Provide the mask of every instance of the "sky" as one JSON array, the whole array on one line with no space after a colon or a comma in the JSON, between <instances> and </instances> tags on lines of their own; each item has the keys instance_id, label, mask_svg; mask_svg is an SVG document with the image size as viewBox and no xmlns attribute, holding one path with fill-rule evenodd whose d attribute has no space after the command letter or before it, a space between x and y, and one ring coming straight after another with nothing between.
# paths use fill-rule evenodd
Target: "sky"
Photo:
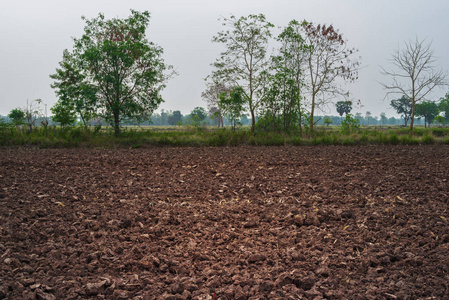
<instances>
[{"instance_id":1,"label":"sky","mask_svg":"<svg viewBox=\"0 0 449 300\"><path fill-rule=\"evenodd\" d=\"M162 94L165 101L159 109L178 110L187 115L195 106L207 107L200 95L205 88L204 78L212 72L212 64L223 49L221 45L211 42L213 36L223 29L219 18L233 15L237 17L263 13L272 24L281 27L286 26L291 19L331 25L338 29L350 46L357 48L363 60L358 82L344 86L351 92L352 99L361 101L363 106L354 109L352 113L370 111L374 117L384 111L388 117L396 115L380 83L388 79L380 73L381 66L389 70L389 59L394 51L403 46L405 42L416 38L430 41L439 65L444 71L449 71L449 17L449 1L445 0L283 0L228 0L224 1L206 0L119 0L38 0L0 0L0 115L7 115L12 109L25 107L28 100L40 99L50 108L57 100L54 90L50 87L53 81L48 76L54 73L65 49L73 49L73 37L81 38L85 24L81 17L94 18L101 12L108 18L130 16L130 9L141 11L148 10L151 14L150 25L147 31L147 38L164 49L163 57L166 63L174 66L179 75L170 80ZM431 100L437 100L449 91L448 87L436 90L431 96ZM338 115L332 105L323 113ZM280 29L275 29L273 33L278 33Z\"/></svg>"}]
</instances>

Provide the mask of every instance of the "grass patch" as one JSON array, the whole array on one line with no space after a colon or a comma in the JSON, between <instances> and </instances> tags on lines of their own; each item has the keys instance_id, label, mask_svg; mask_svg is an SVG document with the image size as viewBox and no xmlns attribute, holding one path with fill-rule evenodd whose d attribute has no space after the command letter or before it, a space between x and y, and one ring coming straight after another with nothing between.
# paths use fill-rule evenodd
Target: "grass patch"
<instances>
[{"instance_id":1,"label":"grass patch","mask_svg":"<svg viewBox=\"0 0 449 300\"><path fill-rule=\"evenodd\" d=\"M139 148L151 146L175 146L179 147L188 146L200 147L205 146L215 147L249 145L259 146L308 145L355 145L388 144L396 145L401 144L411 145L420 144L449 144L449 128L418 128L411 132L406 128L365 128L349 133L343 133L338 129L323 129L319 128L313 133L308 132L302 135L296 134L286 134L273 132L257 133L251 133L249 128L241 128L235 131L228 128L185 127L182 129L178 127L171 130L166 128L158 130L153 127L125 127L119 136L115 136L111 129L95 127L90 128L78 127L69 127L63 128L52 126L45 128L41 127L35 128L31 134L26 127L16 127L2 123L0 127L0 146L28 146L46 148L92 147L109 148L123 147L130 148Z\"/></svg>"}]
</instances>

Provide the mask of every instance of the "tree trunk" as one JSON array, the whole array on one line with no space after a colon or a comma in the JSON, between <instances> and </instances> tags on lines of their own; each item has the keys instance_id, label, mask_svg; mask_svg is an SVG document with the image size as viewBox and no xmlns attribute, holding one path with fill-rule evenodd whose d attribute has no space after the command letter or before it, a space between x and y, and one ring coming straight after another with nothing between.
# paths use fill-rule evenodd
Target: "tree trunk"
<instances>
[{"instance_id":1,"label":"tree trunk","mask_svg":"<svg viewBox=\"0 0 449 300\"><path fill-rule=\"evenodd\" d=\"M80 116L85 128L86 130L87 128L87 124L84 118L82 113L80 113Z\"/></svg>"},{"instance_id":2,"label":"tree trunk","mask_svg":"<svg viewBox=\"0 0 449 300\"><path fill-rule=\"evenodd\" d=\"M254 110L252 109L250 109L251 116L252 120L251 125L251 133L254 133L255 127L255 119Z\"/></svg>"},{"instance_id":3,"label":"tree trunk","mask_svg":"<svg viewBox=\"0 0 449 300\"><path fill-rule=\"evenodd\" d=\"M412 104L412 113L410 119L410 129L412 132L414 123L415 107L415 102L413 99Z\"/></svg>"},{"instance_id":4,"label":"tree trunk","mask_svg":"<svg viewBox=\"0 0 449 300\"><path fill-rule=\"evenodd\" d=\"M120 133L120 123L119 112L117 111L113 111L113 116L114 118L113 123L115 137L116 135L117 137Z\"/></svg>"},{"instance_id":5,"label":"tree trunk","mask_svg":"<svg viewBox=\"0 0 449 300\"><path fill-rule=\"evenodd\" d=\"M313 132L314 122L314 116L315 100L315 94L312 94L312 102L311 106L310 123L310 132Z\"/></svg>"}]
</instances>

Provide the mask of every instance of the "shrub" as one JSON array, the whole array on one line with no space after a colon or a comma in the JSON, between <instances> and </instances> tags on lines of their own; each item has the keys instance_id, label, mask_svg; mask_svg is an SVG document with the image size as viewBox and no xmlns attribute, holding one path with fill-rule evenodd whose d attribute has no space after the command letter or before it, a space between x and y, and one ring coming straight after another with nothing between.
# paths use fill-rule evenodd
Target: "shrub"
<instances>
[{"instance_id":1,"label":"shrub","mask_svg":"<svg viewBox=\"0 0 449 300\"><path fill-rule=\"evenodd\" d=\"M431 135L427 133L425 133L422 138L422 142L425 144L431 144L435 143L435 138Z\"/></svg>"},{"instance_id":2,"label":"shrub","mask_svg":"<svg viewBox=\"0 0 449 300\"><path fill-rule=\"evenodd\" d=\"M347 114L344 120L342 121L341 126L341 132L344 134L350 134L350 133L358 131L360 128L360 120L353 117L352 114Z\"/></svg>"}]
</instances>

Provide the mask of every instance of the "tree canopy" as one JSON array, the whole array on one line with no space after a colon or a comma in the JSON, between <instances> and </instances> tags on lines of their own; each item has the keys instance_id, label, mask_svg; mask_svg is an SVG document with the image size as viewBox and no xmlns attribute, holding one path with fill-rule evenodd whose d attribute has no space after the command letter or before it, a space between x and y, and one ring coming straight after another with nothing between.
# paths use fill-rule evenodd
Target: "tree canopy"
<instances>
[{"instance_id":1,"label":"tree canopy","mask_svg":"<svg viewBox=\"0 0 449 300\"><path fill-rule=\"evenodd\" d=\"M404 120L406 127L412 112L412 103L410 98L404 95L402 97L398 99L392 100L390 104L396 111Z\"/></svg>"},{"instance_id":2,"label":"tree canopy","mask_svg":"<svg viewBox=\"0 0 449 300\"><path fill-rule=\"evenodd\" d=\"M8 118L10 118L11 119L13 124L16 125L20 125L24 124L25 118L25 113L22 109L18 108L14 108L16 109L12 109L10 113L8 114Z\"/></svg>"},{"instance_id":3,"label":"tree canopy","mask_svg":"<svg viewBox=\"0 0 449 300\"><path fill-rule=\"evenodd\" d=\"M228 18L222 18L222 23L227 29L219 32L213 37L213 42L222 43L225 47L225 51L221 53L220 58L213 64L214 68L212 77L230 86L241 88L242 96L248 106L252 119L252 123L251 130L254 132L256 112L259 106L262 95L264 83L266 79L265 72L268 65L268 59L267 55L268 43L271 34L270 29L275 26L268 22L263 14L237 18L233 14Z\"/></svg>"},{"instance_id":4,"label":"tree canopy","mask_svg":"<svg viewBox=\"0 0 449 300\"><path fill-rule=\"evenodd\" d=\"M103 118L112 125L116 134L120 133L120 125L122 121L134 120L138 122L148 118L163 100L160 94L169 76L163 72L171 68L166 65L161 57L163 52L162 48L147 40L145 32L149 24L150 15L148 11L142 12L131 10L131 15L124 19L115 18L107 20L101 12L96 18L90 19L82 18L86 23L82 37L74 40L74 51L64 51L63 60L60 64L60 68L51 76L56 82L51 86L56 89L56 94L60 97L59 104L81 115L80 117L96 115Z\"/></svg>"},{"instance_id":5,"label":"tree canopy","mask_svg":"<svg viewBox=\"0 0 449 300\"><path fill-rule=\"evenodd\" d=\"M418 117L423 117L425 122L424 123L425 127L429 126L430 128L430 124L434 121L435 117L439 115L440 111L437 103L433 101L423 101L421 102L416 104L415 108L415 112Z\"/></svg>"}]
</instances>

